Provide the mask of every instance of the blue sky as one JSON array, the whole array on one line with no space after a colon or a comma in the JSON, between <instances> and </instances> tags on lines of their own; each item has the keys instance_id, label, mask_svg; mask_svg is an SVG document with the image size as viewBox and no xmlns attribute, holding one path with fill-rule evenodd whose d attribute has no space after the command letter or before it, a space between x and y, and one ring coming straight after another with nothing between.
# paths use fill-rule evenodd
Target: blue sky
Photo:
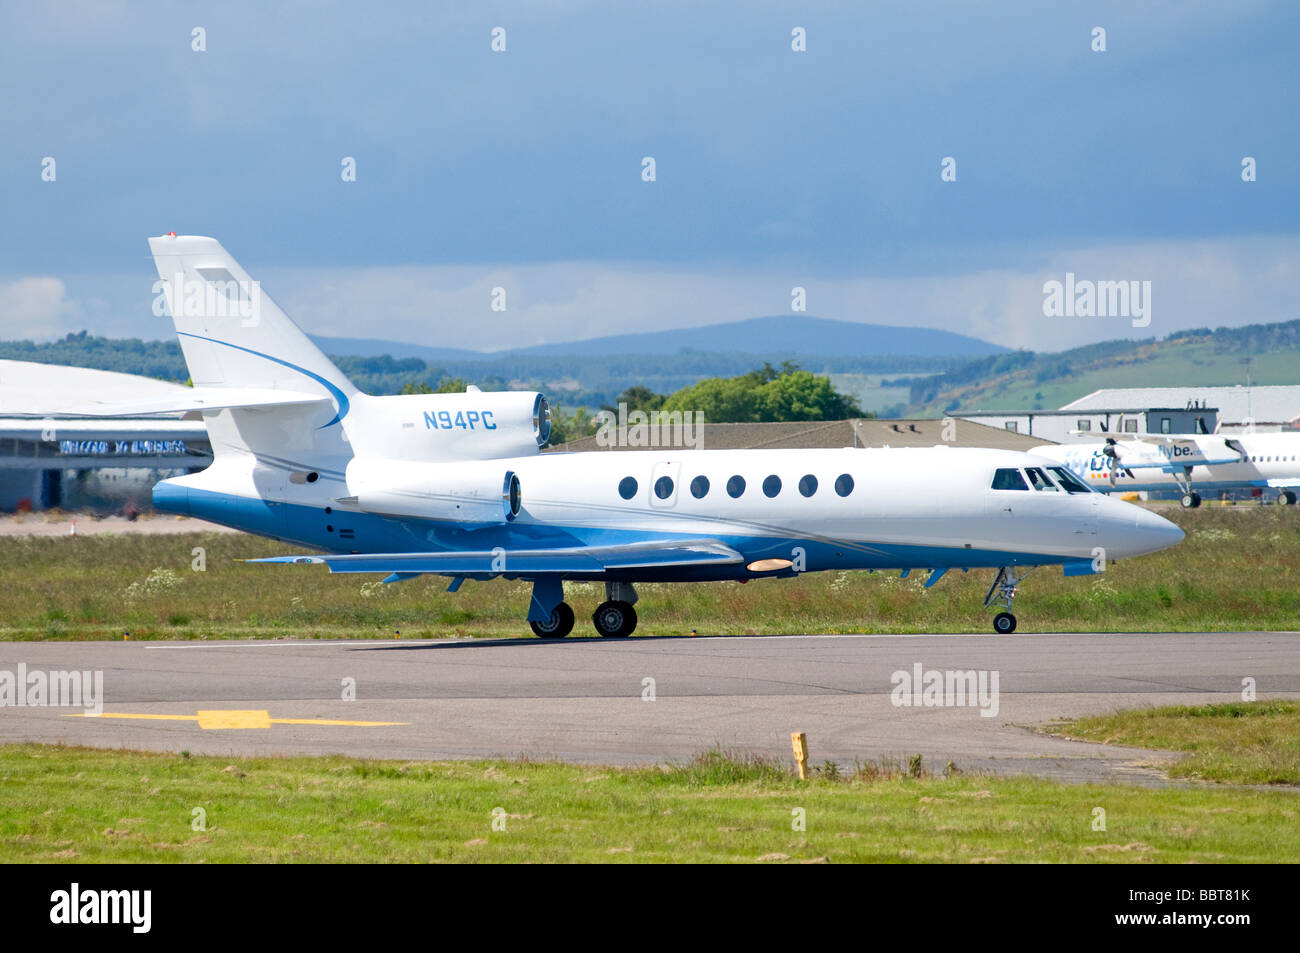
<instances>
[{"instance_id":1,"label":"blue sky","mask_svg":"<svg viewBox=\"0 0 1300 953\"><path fill-rule=\"evenodd\" d=\"M1042 350L1111 337L1300 317L1294 302L1300 249L1300 6L1293 3L1107 3L489 4L320 4L63 2L0 7L0 337L47 337L78 329L161 339L170 328L149 312L153 276L144 238L168 231L215 235L309 331L487 348L788 312L792 286L807 287L809 313L848 320L937 327ZM1046 319L1042 284L1069 271L1098 280L1152 280L1153 324L1138 332L1122 319ZM488 310L494 286L508 290L506 314ZM340 180L341 157L356 157L357 182ZM957 159L957 181L939 181L942 157ZM1241 182L1242 157L1256 157L1258 181ZM641 181L642 156L656 158L656 182ZM806 29L807 52L791 51L793 27ZM57 181L41 181L43 157L56 158ZM495 26L506 28L506 52L489 48ZM1093 27L1106 28L1106 52L1091 50ZM206 52L191 50L192 28L206 29Z\"/></svg>"}]
</instances>

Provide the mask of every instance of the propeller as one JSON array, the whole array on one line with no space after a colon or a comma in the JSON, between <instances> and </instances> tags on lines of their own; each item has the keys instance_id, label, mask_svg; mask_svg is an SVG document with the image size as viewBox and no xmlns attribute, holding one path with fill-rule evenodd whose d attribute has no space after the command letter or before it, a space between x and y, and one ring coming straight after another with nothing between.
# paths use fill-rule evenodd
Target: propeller
<instances>
[{"instance_id":1,"label":"propeller","mask_svg":"<svg viewBox=\"0 0 1300 953\"><path fill-rule=\"evenodd\" d=\"M1114 438L1108 437L1105 445L1102 450L1103 455L1107 457L1110 462L1108 466L1108 477L1111 488L1114 488L1116 483L1116 473L1119 466L1118 452L1116 446L1116 442ZM1128 476L1132 476L1131 471Z\"/></svg>"}]
</instances>

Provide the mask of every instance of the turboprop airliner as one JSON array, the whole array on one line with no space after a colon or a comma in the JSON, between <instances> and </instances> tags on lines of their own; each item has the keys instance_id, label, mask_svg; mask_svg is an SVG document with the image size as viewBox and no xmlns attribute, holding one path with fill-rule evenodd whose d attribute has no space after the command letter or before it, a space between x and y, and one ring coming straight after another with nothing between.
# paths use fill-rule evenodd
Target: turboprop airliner
<instances>
[{"instance_id":1,"label":"turboprop airliner","mask_svg":"<svg viewBox=\"0 0 1300 953\"><path fill-rule=\"evenodd\" d=\"M157 510L197 517L323 552L252 560L265 563L324 564L333 573L380 573L393 584L426 574L448 577L453 593L465 580L518 579L532 584L527 620L537 637L558 639L572 632L576 615L563 596L566 581L604 582L605 598L591 616L599 636L626 637L636 628L636 583L758 579L827 570L924 570L932 587L951 569L994 571L984 607L996 607L995 632L1014 632L1013 600L1022 578L1037 567L1061 565L1066 575L1091 574L1111 561L1161 550L1183 539L1178 526L1137 506L1095 492L1056 461L1020 452L952 447L794 450L656 450L541 453L551 431L548 403L540 393L518 392L372 396L360 392L213 238L169 235L148 240L194 387L188 395L77 410L105 416L198 410L206 422L215 460L201 472L160 481L152 493Z\"/></svg>"},{"instance_id":2,"label":"turboprop airliner","mask_svg":"<svg viewBox=\"0 0 1300 953\"><path fill-rule=\"evenodd\" d=\"M1235 436L1212 434L1163 435L1153 434L1127 436L1123 439L1108 438L1099 443L1050 445L1034 448L1030 451L1063 464L1095 489L1107 493L1117 490L1123 492L1179 489L1181 505L1187 509L1201 506L1200 491L1252 488L1277 490L1276 502L1282 505L1295 505L1300 484L1300 433L1266 433Z\"/></svg>"}]
</instances>

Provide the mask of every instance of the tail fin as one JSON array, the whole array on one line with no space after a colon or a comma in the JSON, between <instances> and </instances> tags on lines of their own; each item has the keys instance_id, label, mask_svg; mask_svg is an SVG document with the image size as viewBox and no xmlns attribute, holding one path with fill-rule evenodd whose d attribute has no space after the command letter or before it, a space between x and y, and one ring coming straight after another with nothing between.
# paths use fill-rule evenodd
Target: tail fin
<instances>
[{"instance_id":1,"label":"tail fin","mask_svg":"<svg viewBox=\"0 0 1300 953\"><path fill-rule=\"evenodd\" d=\"M340 419L346 413L349 400L357 391L350 382L214 238L170 235L148 239L184 356L196 388L258 388L322 394L334 399Z\"/></svg>"},{"instance_id":2,"label":"tail fin","mask_svg":"<svg viewBox=\"0 0 1300 953\"><path fill-rule=\"evenodd\" d=\"M215 454L249 454L267 461L327 457L346 458L351 456L341 425L355 399L364 399L353 385L214 238L169 235L148 240L197 398L200 394L212 410L204 412Z\"/></svg>"}]
</instances>

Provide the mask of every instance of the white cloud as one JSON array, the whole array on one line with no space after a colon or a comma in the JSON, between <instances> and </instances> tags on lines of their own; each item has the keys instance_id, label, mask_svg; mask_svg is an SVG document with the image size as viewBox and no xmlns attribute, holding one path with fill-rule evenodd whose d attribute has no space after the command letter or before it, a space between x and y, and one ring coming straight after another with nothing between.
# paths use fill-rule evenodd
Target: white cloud
<instances>
[{"instance_id":1,"label":"white cloud","mask_svg":"<svg viewBox=\"0 0 1300 953\"><path fill-rule=\"evenodd\" d=\"M388 339L441 347L497 350L623 333L691 327L790 312L791 287L806 287L809 314L851 321L944 329L1015 347L1051 351L1111 338L1163 336L1182 328L1285 321L1300 318L1295 296L1300 240L1289 236L1176 242L1166 241L1086 247L1070 250L1006 249L1004 267L949 274L866 277L823 276L775 266L764 269L578 261L520 265L420 265L347 269L262 269L256 261L243 262L273 298L309 332L333 336ZM94 333L155 339L170 336L169 321L151 314L153 275L143 269L138 276L70 276L64 281L52 278L20 278L0 287L0 333L5 337L42 337L87 327ZM1043 282L1062 279L1068 270L1081 279L1152 281L1152 324L1138 330L1123 318L1048 318L1043 315ZM491 310L492 288L506 288L507 311Z\"/></svg>"},{"instance_id":2,"label":"white cloud","mask_svg":"<svg viewBox=\"0 0 1300 953\"><path fill-rule=\"evenodd\" d=\"M945 329L1010 346L1051 351L1111 338L1162 336L1183 328L1283 321L1300 317L1293 294L1300 239L1284 237L1152 242L1077 248L1043 255L1034 249L1006 255L1016 265L957 274L898 277L825 277L776 268L751 271L622 263L576 262L508 266L415 266L322 272L282 271L273 286L285 308L313 332L335 336L387 338L430 345L491 350L622 333L690 327L789 312L792 287L806 287L809 314L844 320ZM1123 318L1048 318L1043 315L1043 282L1062 279L1068 270L1081 279L1152 281L1150 327L1136 328ZM506 288L508 309L504 314L490 309L492 287Z\"/></svg>"},{"instance_id":3,"label":"white cloud","mask_svg":"<svg viewBox=\"0 0 1300 953\"><path fill-rule=\"evenodd\" d=\"M7 339L27 339L42 340L61 335L74 324L79 314L76 304L67 298L67 290L62 279L50 277L20 277L7 283L0 283L0 335Z\"/></svg>"}]
</instances>

